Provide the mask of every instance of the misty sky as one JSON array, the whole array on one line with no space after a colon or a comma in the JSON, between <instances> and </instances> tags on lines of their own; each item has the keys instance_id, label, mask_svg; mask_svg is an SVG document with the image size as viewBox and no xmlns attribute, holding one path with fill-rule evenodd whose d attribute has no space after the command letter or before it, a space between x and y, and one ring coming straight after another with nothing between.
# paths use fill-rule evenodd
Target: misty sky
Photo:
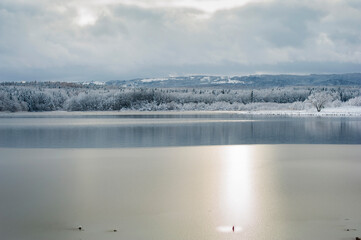
<instances>
[{"instance_id":1,"label":"misty sky","mask_svg":"<svg viewBox=\"0 0 361 240\"><path fill-rule=\"evenodd\" d=\"M355 0L50 0L0 0L0 81L43 80L85 81L98 80L107 80L194 74L240 75L259 73L330 73L361 72L361 0Z\"/></svg>"}]
</instances>

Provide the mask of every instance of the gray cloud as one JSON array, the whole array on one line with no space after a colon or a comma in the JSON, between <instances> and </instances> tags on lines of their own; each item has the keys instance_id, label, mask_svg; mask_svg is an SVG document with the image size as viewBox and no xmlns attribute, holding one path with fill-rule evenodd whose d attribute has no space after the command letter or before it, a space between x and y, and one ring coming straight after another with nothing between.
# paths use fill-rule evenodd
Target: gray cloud
<instances>
[{"instance_id":1,"label":"gray cloud","mask_svg":"<svg viewBox=\"0 0 361 240\"><path fill-rule=\"evenodd\" d=\"M275 73L286 72L302 73L341 72L359 71L361 64L361 4L356 0L334 1L317 0L313 1L279 0L251 3L238 7L223 9L210 13L197 8L183 7L150 8L112 2L108 4L99 5L89 4L85 1L43 1L3 0L0 4L0 80L102 80L160 76L171 74L247 74L261 72Z\"/></svg>"}]
</instances>

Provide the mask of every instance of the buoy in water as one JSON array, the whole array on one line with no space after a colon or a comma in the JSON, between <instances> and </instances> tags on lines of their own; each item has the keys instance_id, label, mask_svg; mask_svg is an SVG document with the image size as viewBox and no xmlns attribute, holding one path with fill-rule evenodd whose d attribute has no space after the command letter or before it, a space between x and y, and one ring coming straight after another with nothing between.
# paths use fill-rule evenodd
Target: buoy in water
<instances>
[{"instance_id":1,"label":"buoy in water","mask_svg":"<svg viewBox=\"0 0 361 240\"><path fill-rule=\"evenodd\" d=\"M78 226L78 230L80 231L83 230L82 226Z\"/></svg>"}]
</instances>

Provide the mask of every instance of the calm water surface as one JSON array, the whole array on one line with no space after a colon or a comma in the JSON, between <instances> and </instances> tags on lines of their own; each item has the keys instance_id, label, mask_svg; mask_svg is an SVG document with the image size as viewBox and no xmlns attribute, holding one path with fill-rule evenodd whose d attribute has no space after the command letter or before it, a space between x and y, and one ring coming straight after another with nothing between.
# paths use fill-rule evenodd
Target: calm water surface
<instances>
[{"instance_id":1,"label":"calm water surface","mask_svg":"<svg viewBox=\"0 0 361 240\"><path fill-rule=\"evenodd\" d=\"M64 116L0 117L0 238L32 240L59 239L224 239L351 239L361 235L361 174L360 121L356 118L266 118L242 117L233 114L223 115L166 115L149 117L145 114L133 116ZM80 224L86 229L82 232L75 229ZM319 143L314 145L297 143ZM271 143L283 143L278 146Z\"/></svg>"},{"instance_id":2,"label":"calm water surface","mask_svg":"<svg viewBox=\"0 0 361 240\"><path fill-rule=\"evenodd\" d=\"M259 144L361 144L361 118L353 117L349 118L329 117L255 117L237 114L222 114L217 114L125 114L103 115L79 114L49 115L45 114L33 115L10 115L11 117L0 117L0 147L47 148L103 148L136 147L183 146L214 145Z\"/></svg>"}]
</instances>

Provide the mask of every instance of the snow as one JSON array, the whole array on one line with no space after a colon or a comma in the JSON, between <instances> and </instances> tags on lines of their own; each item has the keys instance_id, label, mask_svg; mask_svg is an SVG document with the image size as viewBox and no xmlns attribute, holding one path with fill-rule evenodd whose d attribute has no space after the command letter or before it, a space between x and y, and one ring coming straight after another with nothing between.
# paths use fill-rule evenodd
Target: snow
<instances>
[{"instance_id":1,"label":"snow","mask_svg":"<svg viewBox=\"0 0 361 240\"><path fill-rule=\"evenodd\" d=\"M208 76L206 77L204 77L199 80L202 82L209 82L210 81L210 77Z\"/></svg>"},{"instance_id":2,"label":"snow","mask_svg":"<svg viewBox=\"0 0 361 240\"><path fill-rule=\"evenodd\" d=\"M81 84L86 85L90 85L90 84L102 86L103 85L105 85L105 82L93 81L89 82L84 82Z\"/></svg>"},{"instance_id":3,"label":"snow","mask_svg":"<svg viewBox=\"0 0 361 240\"><path fill-rule=\"evenodd\" d=\"M244 81L236 80L226 79L228 80L225 80L214 82L216 84L227 84L225 83L234 84L245 84L245 83Z\"/></svg>"},{"instance_id":4,"label":"snow","mask_svg":"<svg viewBox=\"0 0 361 240\"><path fill-rule=\"evenodd\" d=\"M249 114L294 115L308 115L322 116L326 115L349 116L360 115L361 99L361 88L326 88L311 89L303 87L294 87L259 89L242 89L196 88L192 89L170 88L165 89L157 88L125 88L99 87L94 84L83 87L48 83L28 86L10 85L0 86L0 112L10 111L14 112L21 111L28 111L32 112L64 110L69 111L103 111L116 110L127 111L131 110L146 111L230 111L245 112ZM161 81L167 78L153 78L151 79L143 79L143 81ZM312 103L317 103L321 112L317 113ZM221 81L236 81L238 80L225 79ZM317 96L320 96L319 103Z\"/></svg>"},{"instance_id":5,"label":"snow","mask_svg":"<svg viewBox=\"0 0 361 240\"><path fill-rule=\"evenodd\" d=\"M245 82L244 81L236 80L232 80L230 79L229 78L228 83L234 84L238 83L239 84L245 84Z\"/></svg>"},{"instance_id":6,"label":"snow","mask_svg":"<svg viewBox=\"0 0 361 240\"><path fill-rule=\"evenodd\" d=\"M304 117L361 117L361 107L356 107L348 106L350 107L329 108L323 109L320 113L313 109L303 110L260 110L238 111L218 110L214 111L206 110L199 110L195 109L191 110L180 110L146 111L132 110L110 111L74 111L70 112L66 111L33 112L17 112L13 113L9 112L0 112L0 117L32 117L37 116L44 117L55 116L60 117L58 116L95 115L114 115L141 114L160 115L164 114L169 115L169 114L174 115L180 114L184 115L195 114L231 114L248 115L281 116Z\"/></svg>"},{"instance_id":7,"label":"snow","mask_svg":"<svg viewBox=\"0 0 361 240\"><path fill-rule=\"evenodd\" d=\"M317 112L316 109L300 110L265 110L253 111L249 111L243 112L247 114L258 115L270 115L291 116L307 116L328 117L333 117L331 116L340 117L361 117L361 107L345 106L346 107L332 108L326 108L321 111L322 112Z\"/></svg>"},{"instance_id":8,"label":"snow","mask_svg":"<svg viewBox=\"0 0 361 240\"><path fill-rule=\"evenodd\" d=\"M142 79L141 82L147 83L154 82L165 81L169 79L167 78L152 78L148 79Z\"/></svg>"}]
</instances>

